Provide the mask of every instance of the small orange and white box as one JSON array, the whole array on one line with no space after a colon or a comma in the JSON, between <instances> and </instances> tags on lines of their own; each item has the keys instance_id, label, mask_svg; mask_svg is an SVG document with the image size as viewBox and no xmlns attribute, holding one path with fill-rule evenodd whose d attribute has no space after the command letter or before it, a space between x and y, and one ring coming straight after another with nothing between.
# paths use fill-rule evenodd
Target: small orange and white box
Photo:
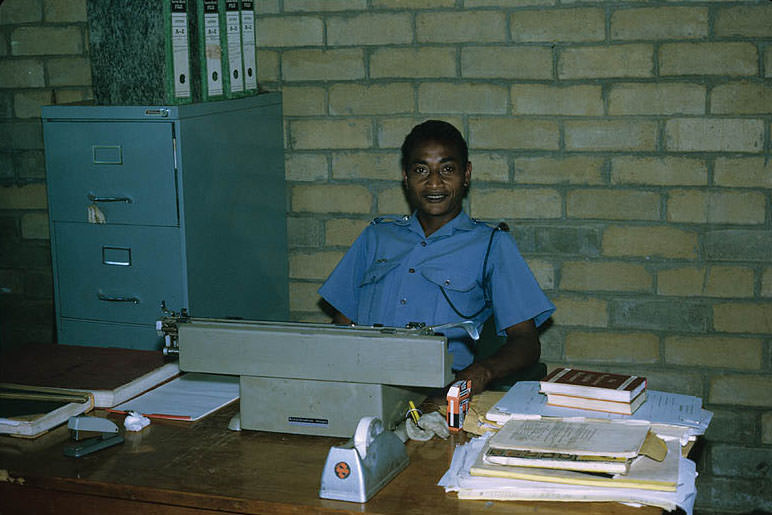
<instances>
[{"instance_id":1,"label":"small orange and white box","mask_svg":"<svg viewBox=\"0 0 772 515\"><path fill-rule=\"evenodd\" d=\"M447 394L447 423L451 431L458 431L462 429L465 416L468 410L471 397L471 379L455 381L450 387Z\"/></svg>"}]
</instances>

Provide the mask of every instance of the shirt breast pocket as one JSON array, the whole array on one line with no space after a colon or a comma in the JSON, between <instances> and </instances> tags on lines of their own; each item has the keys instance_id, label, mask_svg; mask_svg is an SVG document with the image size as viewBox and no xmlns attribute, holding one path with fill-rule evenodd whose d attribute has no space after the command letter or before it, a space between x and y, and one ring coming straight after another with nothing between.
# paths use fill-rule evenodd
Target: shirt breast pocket
<instances>
[{"instance_id":1,"label":"shirt breast pocket","mask_svg":"<svg viewBox=\"0 0 772 515\"><path fill-rule=\"evenodd\" d=\"M450 317L453 312L457 317L460 313L463 318L471 318L483 308L485 301L482 288L477 279L476 273L469 270L441 268L426 268L421 271L422 276L436 287L440 296L436 310L438 317L445 319Z\"/></svg>"}]
</instances>

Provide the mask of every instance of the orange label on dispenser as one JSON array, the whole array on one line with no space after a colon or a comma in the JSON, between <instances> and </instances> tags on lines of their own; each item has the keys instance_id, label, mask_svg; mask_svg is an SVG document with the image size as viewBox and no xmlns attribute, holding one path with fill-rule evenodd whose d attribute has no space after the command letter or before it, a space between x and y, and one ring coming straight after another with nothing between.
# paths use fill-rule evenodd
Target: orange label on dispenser
<instances>
[{"instance_id":1,"label":"orange label on dispenser","mask_svg":"<svg viewBox=\"0 0 772 515\"><path fill-rule=\"evenodd\" d=\"M468 410L471 396L471 380L459 380L452 384L447 393L447 423L451 431L458 431L462 429L465 416Z\"/></svg>"}]
</instances>

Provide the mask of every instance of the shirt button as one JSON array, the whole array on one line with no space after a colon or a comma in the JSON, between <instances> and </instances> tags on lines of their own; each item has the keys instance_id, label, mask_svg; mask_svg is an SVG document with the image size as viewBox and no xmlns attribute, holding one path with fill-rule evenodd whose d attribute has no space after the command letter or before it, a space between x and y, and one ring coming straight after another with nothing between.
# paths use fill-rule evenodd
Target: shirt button
<instances>
[{"instance_id":1,"label":"shirt button","mask_svg":"<svg viewBox=\"0 0 772 515\"><path fill-rule=\"evenodd\" d=\"M420 244L422 247L426 247L427 243L424 241L423 240Z\"/></svg>"},{"instance_id":2,"label":"shirt button","mask_svg":"<svg viewBox=\"0 0 772 515\"><path fill-rule=\"evenodd\" d=\"M445 285L448 286L452 283L451 282L449 279L446 279L444 282Z\"/></svg>"},{"instance_id":3,"label":"shirt button","mask_svg":"<svg viewBox=\"0 0 772 515\"><path fill-rule=\"evenodd\" d=\"M410 273L415 273L415 269L413 268L411 268L407 271Z\"/></svg>"},{"instance_id":4,"label":"shirt button","mask_svg":"<svg viewBox=\"0 0 772 515\"><path fill-rule=\"evenodd\" d=\"M400 301L401 304L403 305L407 303L407 299L406 298L402 298Z\"/></svg>"}]
</instances>

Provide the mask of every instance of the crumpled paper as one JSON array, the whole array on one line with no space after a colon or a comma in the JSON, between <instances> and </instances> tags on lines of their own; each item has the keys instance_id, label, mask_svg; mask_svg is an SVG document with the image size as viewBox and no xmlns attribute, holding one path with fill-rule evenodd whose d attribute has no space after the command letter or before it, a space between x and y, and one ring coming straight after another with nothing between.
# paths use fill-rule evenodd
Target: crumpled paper
<instances>
[{"instance_id":1,"label":"crumpled paper","mask_svg":"<svg viewBox=\"0 0 772 515\"><path fill-rule=\"evenodd\" d=\"M124 426L127 431L140 431L145 427L150 424L150 419L135 411L130 411L126 417L124 421Z\"/></svg>"},{"instance_id":2,"label":"crumpled paper","mask_svg":"<svg viewBox=\"0 0 772 515\"><path fill-rule=\"evenodd\" d=\"M417 425L410 417L406 421L406 429L408 437L413 440L422 441L428 441L436 435L443 439L447 439L450 433L447 422L444 416L438 412L433 412L422 415L419 419Z\"/></svg>"}]
</instances>

